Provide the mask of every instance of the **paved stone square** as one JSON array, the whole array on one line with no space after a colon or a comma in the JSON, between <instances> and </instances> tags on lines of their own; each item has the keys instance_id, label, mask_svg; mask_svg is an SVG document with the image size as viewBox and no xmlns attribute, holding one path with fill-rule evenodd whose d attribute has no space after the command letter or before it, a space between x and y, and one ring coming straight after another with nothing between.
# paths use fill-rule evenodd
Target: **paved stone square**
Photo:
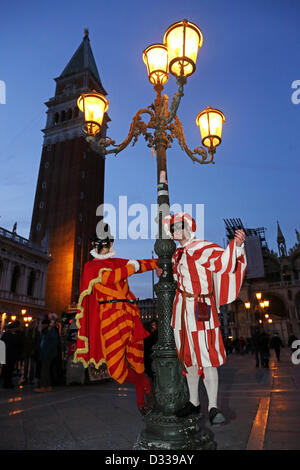
<instances>
[{"instance_id":1,"label":"paved stone square","mask_svg":"<svg viewBox=\"0 0 300 470\"><path fill-rule=\"evenodd\" d=\"M135 405L135 392L132 386L125 384L121 386L111 381L86 385L69 385L54 387L52 392L38 394L33 391L34 386L28 385L11 389L0 388L0 450L132 450L138 435L145 425ZM283 348L281 362L278 362L271 352L270 369L255 368L255 357L249 354L229 354L227 363L219 369L219 405L227 418L227 423L213 429L208 422L207 400L203 383L200 383L200 393L203 415L203 427L210 433L217 445L217 450L300 450L300 410L299 403L300 381L300 365L292 365L289 348Z\"/></svg>"}]
</instances>

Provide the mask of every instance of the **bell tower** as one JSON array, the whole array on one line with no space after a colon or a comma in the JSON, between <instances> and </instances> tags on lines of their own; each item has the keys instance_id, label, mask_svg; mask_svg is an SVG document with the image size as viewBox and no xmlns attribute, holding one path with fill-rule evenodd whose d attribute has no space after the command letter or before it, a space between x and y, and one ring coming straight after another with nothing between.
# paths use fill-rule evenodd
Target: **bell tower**
<instances>
[{"instance_id":1,"label":"bell tower","mask_svg":"<svg viewBox=\"0 0 300 470\"><path fill-rule=\"evenodd\" d=\"M48 109L46 126L43 130L44 138L30 231L30 240L43 246L47 246L52 259L48 266L46 289L46 305L49 310L59 315L64 311L68 311L78 300L80 280L84 264L89 258L90 240L95 234L97 222L96 209L104 200L104 182L105 160L91 150L85 139L82 129L83 117L77 106L77 99L82 92L95 90L105 95L107 94L102 85L90 44L88 30L84 30L84 39L59 77L55 79L56 83L55 96L45 103ZM106 115L101 132L105 137L108 119Z\"/></svg>"}]
</instances>

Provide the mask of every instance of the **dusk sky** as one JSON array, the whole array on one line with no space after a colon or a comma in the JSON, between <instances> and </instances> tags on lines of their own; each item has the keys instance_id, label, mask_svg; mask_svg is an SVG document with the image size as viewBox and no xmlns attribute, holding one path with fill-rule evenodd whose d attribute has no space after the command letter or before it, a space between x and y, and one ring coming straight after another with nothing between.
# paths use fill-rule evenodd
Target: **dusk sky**
<instances>
[{"instance_id":1,"label":"dusk sky","mask_svg":"<svg viewBox=\"0 0 300 470\"><path fill-rule=\"evenodd\" d=\"M91 45L103 85L108 94L110 123L107 135L120 143L127 135L132 117L139 109L149 106L156 98L142 59L142 51L152 43L162 42L165 31L173 23L185 18L198 25L203 34L203 47L199 50L195 73L188 79L177 115L183 124L187 143L192 150L201 144L200 134L195 122L197 114L208 105L222 110L226 119L223 129L223 140L215 155L215 165L195 165L175 141L167 154L168 176L171 204L204 204L204 238L224 246L225 234L224 218L241 218L245 226L250 228L265 227L268 246L277 251L276 239L278 219L289 249L296 243L295 229L300 230L299 190L300 160L300 2L296 0L176 0L144 2L136 1L100 1L90 4L75 0L6 2L1 7L0 54L0 216L0 226L11 230L17 220L17 233L28 239L43 140L42 130L46 123L46 101L55 94L54 78L59 76L83 39L83 30L88 27ZM118 196L127 196L129 205L139 203L149 207L156 202L156 162L141 136L136 146L128 148L117 156L108 156L106 160L105 201L118 209ZM154 240L116 240L115 247L119 256L129 258L151 257ZM152 295L150 274L144 274L129 283L136 295L142 297ZM176 90L176 79L171 74L164 91L171 99ZM291 86L298 80L299 92ZM6 88L5 104L3 98L3 82Z\"/></svg>"}]
</instances>

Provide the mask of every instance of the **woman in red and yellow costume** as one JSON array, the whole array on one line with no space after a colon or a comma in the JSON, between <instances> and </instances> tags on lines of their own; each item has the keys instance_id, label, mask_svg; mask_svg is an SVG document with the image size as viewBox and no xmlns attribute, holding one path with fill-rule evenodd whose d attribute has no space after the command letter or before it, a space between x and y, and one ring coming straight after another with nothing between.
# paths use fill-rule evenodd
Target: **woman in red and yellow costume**
<instances>
[{"instance_id":1,"label":"woman in red and yellow costume","mask_svg":"<svg viewBox=\"0 0 300 470\"><path fill-rule=\"evenodd\" d=\"M129 288L128 277L134 274L152 270L157 268L157 260L152 259L142 260L129 260L114 257L116 253L112 246L114 240L106 223L103 238L96 238L93 244L95 248L90 252L94 259L85 264L83 274L76 318L78 333L74 362L82 362L85 367L92 363L97 368L106 364L109 375L119 383L128 382L135 384L137 399L137 405L142 415L146 414L149 410L145 402L145 397L152 398L151 384L144 372L144 348L143 341L149 334L143 327L140 317L140 312L136 304L136 298Z\"/></svg>"}]
</instances>

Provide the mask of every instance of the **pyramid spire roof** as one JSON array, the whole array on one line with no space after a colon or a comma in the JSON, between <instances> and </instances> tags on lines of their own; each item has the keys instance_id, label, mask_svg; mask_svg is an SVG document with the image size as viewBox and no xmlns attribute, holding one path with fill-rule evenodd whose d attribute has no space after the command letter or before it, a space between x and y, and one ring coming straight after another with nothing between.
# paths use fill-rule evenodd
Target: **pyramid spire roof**
<instances>
[{"instance_id":1,"label":"pyramid spire roof","mask_svg":"<svg viewBox=\"0 0 300 470\"><path fill-rule=\"evenodd\" d=\"M83 39L81 43L68 63L59 77L60 78L64 78L69 76L83 71L88 69L103 88L97 66L94 57L90 44L89 33L88 29L85 29Z\"/></svg>"},{"instance_id":2,"label":"pyramid spire roof","mask_svg":"<svg viewBox=\"0 0 300 470\"><path fill-rule=\"evenodd\" d=\"M285 243L285 239L282 232L278 221L277 222L277 242L280 243Z\"/></svg>"}]
</instances>

